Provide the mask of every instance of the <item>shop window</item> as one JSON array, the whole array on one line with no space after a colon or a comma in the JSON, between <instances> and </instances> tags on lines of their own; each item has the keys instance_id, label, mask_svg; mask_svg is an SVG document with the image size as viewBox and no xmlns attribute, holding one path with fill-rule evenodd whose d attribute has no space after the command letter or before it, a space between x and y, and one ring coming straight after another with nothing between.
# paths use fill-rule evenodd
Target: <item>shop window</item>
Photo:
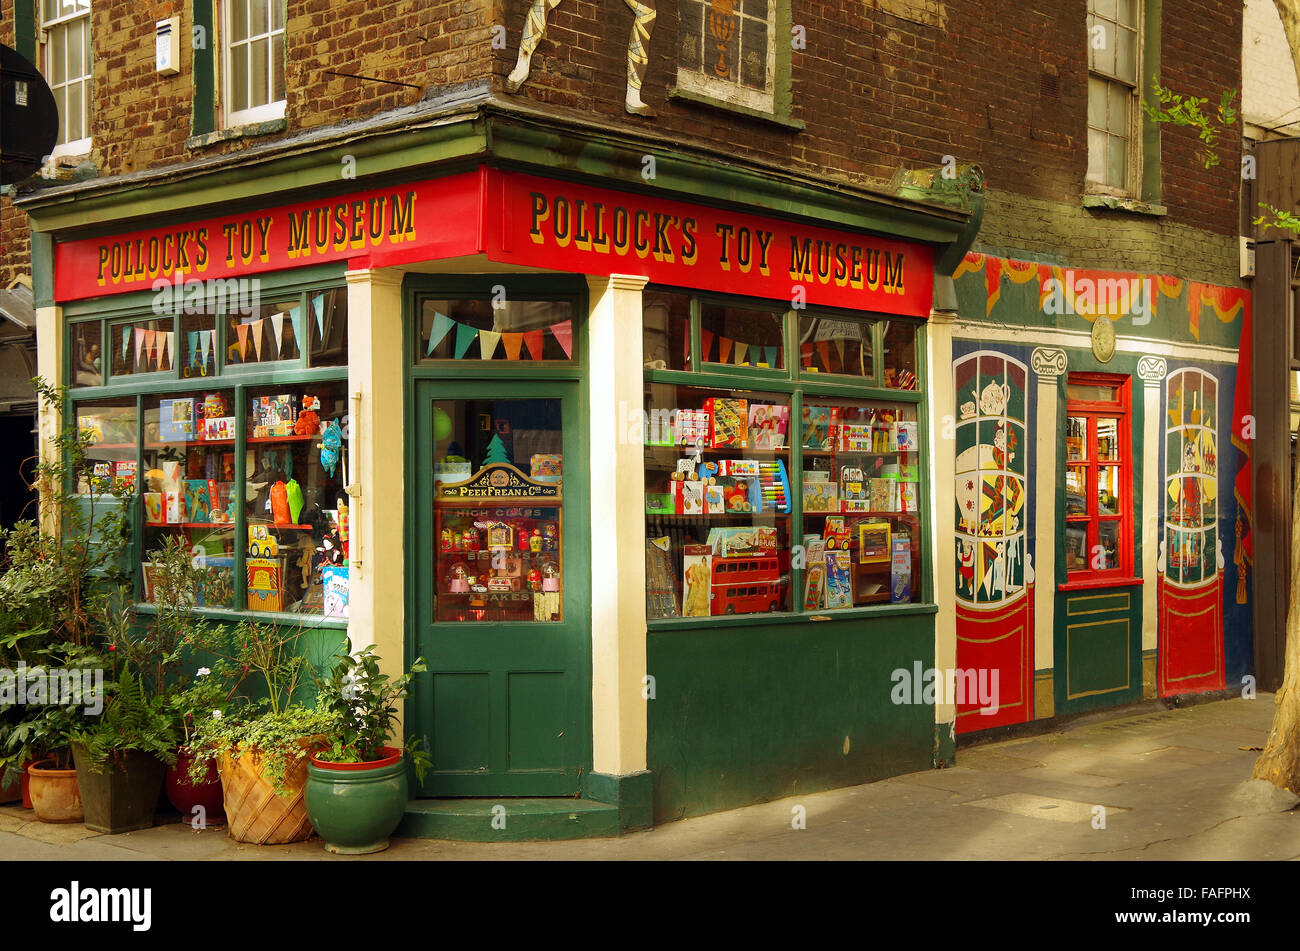
<instances>
[{"instance_id":1,"label":"shop window","mask_svg":"<svg viewBox=\"0 0 1300 951\"><path fill-rule=\"evenodd\" d=\"M1129 385L1128 378L1072 373L1067 384L1065 498L1065 559L1070 581L1104 580L1109 577L1128 577L1132 574L1133 502L1130 492L1131 480Z\"/></svg>"},{"instance_id":2,"label":"shop window","mask_svg":"<svg viewBox=\"0 0 1300 951\"><path fill-rule=\"evenodd\" d=\"M803 540L807 559L802 596L804 610L919 601L920 555L920 464L917 404L835 400L806 396L797 430L802 449L801 493L803 513Z\"/></svg>"},{"instance_id":3,"label":"shop window","mask_svg":"<svg viewBox=\"0 0 1300 951\"><path fill-rule=\"evenodd\" d=\"M783 340L783 322L784 310L759 310L706 302L702 302L700 308L701 362L738 366L779 369L784 367Z\"/></svg>"},{"instance_id":4,"label":"shop window","mask_svg":"<svg viewBox=\"0 0 1300 951\"><path fill-rule=\"evenodd\" d=\"M85 455L86 469L75 474L77 491L82 494L91 494L93 479L96 493L129 492L136 483L138 437L137 426L137 405L134 397L78 403L75 412L77 429L88 445Z\"/></svg>"},{"instance_id":5,"label":"shop window","mask_svg":"<svg viewBox=\"0 0 1300 951\"><path fill-rule=\"evenodd\" d=\"M282 296L273 304L223 305L212 311L123 320L79 320L69 325L68 338L76 385L97 385L94 358L109 360L108 399L74 400L77 424L89 437L88 470L78 476L78 491L88 492L92 479L132 498L140 597L153 600L154 579L149 555L169 540L180 540L206 572L194 599L203 608L346 618L348 582L347 482L350 410L343 368L326 380L319 371L304 379L298 372L305 362L298 341L310 340L309 361L322 367L347 363L347 290L331 289ZM246 385L247 373L225 374L228 367L274 365L276 383L266 385L264 373ZM101 331L108 354L95 350Z\"/></svg>"},{"instance_id":6,"label":"shop window","mask_svg":"<svg viewBox=\"0 0 1300 951\"><path fill-rule=\"evenodd\" d=\"M915 322L895 320L882 321L883 384L887 389L917 390L917 335Z\"/></svg>"},{"instance_id":7,"label":"shop window","mask_svg":"<svg viewBox=\"0 0 1300 951\"><path fill-rule=\"evenodd\" d=\"M503 294L476 299L422 299L419 306L420 320L419 352L423 359L443 360L456 359L511 361L571 361L574 357L574 305L568 300L533 300L508 298Z\"/></svg>"},{"instance_id":8,"label":"shop window","mask_svg":"<svg viewBox=\"0 0 1300 951\"><path fill-rule=\"evenodd\" d=\"M690 369L690 314L691 298L687 295L667 292L645 291L643 295L643 358L646 369L664 369L683 370Z\"/></svg>"},{"instance_id":9,"label":"shop window","mask_svg":"<svg viewBox=\"0 0 1300 951\"><path fill-rule=\"evenodd\" d=\"M60 121L57 142L53 155L82 155L90 151L91 143L90 121L92 90L92 61L90 19L91 0L41 0L41 25L44 38L44 75L54 95Z\"/></svg>"},{"instance_id":10,"label":"shop window","mask_svg":"<svg viewBox=\"0 0 1300 951\"><path fill-rule=\"evenodd\" d=\"M245 308L237 308L227 317L226 334L226 365L260 364L300 359L299 342L302 338L307 317L301 298L296 297L276 303L252 303Z\"/></svg>"},{"instance_id":11,"label":"shop window","mask_svg":"<svg viewBox=\"0 0 1300 951\"><path fill-rule=\"evenodd\" d=\"M874 352L872 342L874 323L870 321L810 316L803 316L800 321L799 339L800 367L803 372L856 376L870 379L875 377Z\"/></svg>"},{"instance_id":12,"label":"shop window","mask_svg":"<svg viewBox=\"0 0 1300 951\"><path fill-rule=\"evenodd\" d=\"M110 373L112 377L128 376L148 373L171 372L176 351L176 338L173 319L155 319L109 323Z\"/></svg>"},{"instance_id":13,"label":"shop window","mask_svg":"<svg viewBox=\"0 0 1300 951\"><path fill-rule=\"evenodd\" d=\"M680 6L679 45L677 76L678 87L723 102L769 113L774 109L778 55L777 28L778 0L736 0L722 4L712 0L683 0Z\"/></svg>"},{"instance_id":14,"label":"shop window","mask_svg":"<svg viewBox=\"0 0 1300 951\"><path fill-rule=\"evenodd\" d=\"M701 616L789 611L791 591L790 550L793 485L790 479L789 397L785 395L650 383L646 389L646 489L648 606L651 617Z\"/></svg>"},{"instance_id":15,"label":"shop window","mask_svg":"<svg viewBox=\"0 0 1300 951\"><path fill-rule=\"evenodd\" d=\"M1139 98L1141 94L1140 75L1142 13L1140 0L1089 0L1087 18L1089 71L1087 128L1088 136L1088 159L1087 180L1090 186L1128 194L1136 193L1141 161Z\"/></svg>"},{"instance_id":16,"label":"shop window","mask_svg":"<svg viewBox=\"0 0 1300 951\"><path fill-rule=\"evenodd\" d=\"M71 329L71 361L73 386L99 386L104 382L104 357L102 347L102 327L100 321L88 321L73 325ZM126 339L129 347L129 334Z\"/></svg>"},{"instance_id":17,"label":"shop window","mask_svg":"<svg viewBox=\"0 0 1300 951\"><path fill-rule=\"evenodd\" d=\"M1214 376L1196 368L1171 373L1166 382L1166 388L1165 525L1166 578L1171 584L1191 586L1214 580L1218 574L1217 439L1217 412L1218 382Z\"/></svg>"},{"instance_id":18,"label":"shop window","mask_svg":"<svg viewBox=\"0 0 1300 951\"><path fill-rule=\"evenodd\" d=\"M561 406L559 399L489 399L485 400L437 400L434 405L435 546L435 620L439 622L528 621L563 621L563 468Z\"/></svg>"},{"instance_id":19,"label":"shop window","mask_svg":"<svg viewBox=\"0 0 1300 951\"><path fill-rule=\"evenodd\" d=\"M284 52L285 26L285 0L222 0L222 40L224 88L228 125L232 126L284 118L285 109Z\"/></svg>"},{"instance_id":20,"label":"shop window","mask_svg":"<svg viewBox=\"0 0 1300 951\"><path fill-rule=\"evenodd\" d=\"M981 352L954 361L954 377L958 414L955 437L955 478L957 595L963 602L994 606L1017 597L1026 586L1027 542L1026 479L1028 459L1026 436L1026 366L1013 358L994 353Z\"/></svg>"}]
</instances>

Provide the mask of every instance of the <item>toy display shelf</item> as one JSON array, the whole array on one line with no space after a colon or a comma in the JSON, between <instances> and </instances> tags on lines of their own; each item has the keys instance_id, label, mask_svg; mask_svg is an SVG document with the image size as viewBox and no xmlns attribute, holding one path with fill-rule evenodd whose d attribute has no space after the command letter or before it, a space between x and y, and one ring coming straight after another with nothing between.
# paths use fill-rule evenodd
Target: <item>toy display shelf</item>
<instances>
[{"instance_id":1,"label":"toy display shelf","mask_svg":"<svg viewBox=\"0 0 1300 951\"><path fill-rule=\"evenodd\" d=\"M145 449L160 449L181 446L234 446L237 440L232 439L200 440L151 441L145 443ZM246 438L246 444L251 445L290 442L304 442L322 438L320 434L306 435L293 435L282 436L250 437ZM135 449L137 444L133 441L123 443L97 443L89 445L88 450L109 449Z\"/></svg>"},{"instance_id":2,"label":"toy display shelf","mask_svg":"<svg viewBox=\"0 0 1300 951\"><path fill-rule=\"evenodd\" d=\"M804 448L801 453L806 457L815 456L854 455L861 456L890 456L902 453L917 453L920 449L901 449L881 451L851 450L846 449L822 450Z\"/></svg>"},{"instance_id":3,"label":"toy display shelf","mask_svg":"<svg viewBox=\"0 0 1300 951\"><path fill-rule=\"evenodd\" d=\"M181 528L185 529L198 528L235 528L235 522L145 522L144 528ZM264 527L279 530L300 530L309 531L313 530L314 526L305 524L277 523L267 523L256 527Z\"/></svg>"},{"instance_id":4,"label":"toy display shelf","mask_svg":"<svg viewBox=\"0 0 1300 951\"><path fill-rule=\"evenodd\" d=\"M670 451L679 457L693 454L697 452L710 455L717 454L743 457L752 453L773 453L788 454L791 448L787 446L775 448L738 447L734 446L722 447L707 447L683 446L668 444L652 444L647 443L644 447L648 450Z\"/></svg>"},{"instance_id":5,"label":"toy display shelf","mask_svg":"<svg viewBox=\"0 0 1300 951\"><path fill-rule=\"evenodd\" d=\"M804 517L846 516L856 518L865 517L880 517L903 518L914 520L919 520L919 512L911 511L899 511L877 510L864 511L859 510L855 511L833 511L829 512L815 511L804 511Z\"/></svg>"}]
</instances>

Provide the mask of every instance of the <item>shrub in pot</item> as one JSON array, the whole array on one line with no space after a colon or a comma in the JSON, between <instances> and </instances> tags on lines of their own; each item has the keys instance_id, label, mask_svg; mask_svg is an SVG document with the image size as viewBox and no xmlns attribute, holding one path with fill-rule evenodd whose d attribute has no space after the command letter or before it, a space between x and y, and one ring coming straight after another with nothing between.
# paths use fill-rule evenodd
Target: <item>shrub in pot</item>
<instances>
[{"instance_id":1,"label":"shrub in pot","mask_svg":"<svg viewBox=\"0 0 1300 951\"><path fill-rule=\"evenodd\" d=\"M120 677L101 715L70 734L86 827L102 833L115 834L152 827L167 764L175 761L176 736L172 714L163 696L147 696L135 674L127 668Z\"/></svg>"},{"instance_id":2,"label":"shrub in pot","mask_svg":"<svg viewBox=\"0 0 1300 951\"><path fill-rule=\"evenodd\" d=\"M431 762L419 739L412 738L404 749L386 746L387 738L397 722L398 705L407 695L412 677L427 670L422 658L416 660L408 672L395 680L382 673L372 646L355 655L342 656L321 693L320 706L335 715L336 731L328 737L329 747L313 756L308 767L305 794L308 816L330 852L359 855L383 850L402 819L408 798L407 765L414 768L421 783Z\"/></svg>"},{"instance_id":3,"label":"shrub in pot","mask_svg":"<svg viewBox=\"0 0 1300 951\"><path fill-rule=\"evenodd\" d=\"M228 834L238 841L259 844L280 844L308 839L313 832L303 797L308 758L334 731L335 713L317 709L301 695L313 672L297 646L298 632L288 633L276 627L247 621L220 633L204 648L250 675L253 687L265 688L265 697L233 697L224 709L214 709L209 716L197 719L190 745L195 754L190 773L192 781L201 781L214 761L221 781Z\"/></svg>"}]
</instances>

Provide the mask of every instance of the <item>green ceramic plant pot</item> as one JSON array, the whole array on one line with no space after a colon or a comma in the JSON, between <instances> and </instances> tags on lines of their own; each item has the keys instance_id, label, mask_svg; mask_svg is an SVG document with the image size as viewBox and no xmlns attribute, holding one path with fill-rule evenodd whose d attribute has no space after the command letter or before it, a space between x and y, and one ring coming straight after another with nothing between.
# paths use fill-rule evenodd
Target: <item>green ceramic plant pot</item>
<instances>
[{"instance_id":1,"label":"green ceramic plant pot","mask_svg":"<svg viewBox=\"0 0 1300 951\"><path fill-rule=\"evenodd\" d=\"M329 763L313 757L308 765L305 797L308 815L317 833L323 838L328 851L343 854L364 854L381 851L389 846L389 837L402 820L408 797L407 767L400 749L385 748L383 759L367 763Z\"/></svg>"}]
</instances>

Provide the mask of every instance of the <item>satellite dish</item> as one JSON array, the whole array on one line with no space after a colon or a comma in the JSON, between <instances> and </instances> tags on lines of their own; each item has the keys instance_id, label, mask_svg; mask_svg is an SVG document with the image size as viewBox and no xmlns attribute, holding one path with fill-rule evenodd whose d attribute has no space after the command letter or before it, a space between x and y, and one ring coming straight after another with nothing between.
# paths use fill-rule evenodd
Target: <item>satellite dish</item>
<instances>
[{"instance_id":1,"label":"satellite dish","mask_svg":"<svg viewBox=\"0 0 1300 951\"><path fill-rule=\"evenodd\" d=\"M28 60L11 48L0 44L0 184L11 184L27 179L40 168L57 143L59 116L54 96L41 74Z\"/></svg>"}]
</instances>

